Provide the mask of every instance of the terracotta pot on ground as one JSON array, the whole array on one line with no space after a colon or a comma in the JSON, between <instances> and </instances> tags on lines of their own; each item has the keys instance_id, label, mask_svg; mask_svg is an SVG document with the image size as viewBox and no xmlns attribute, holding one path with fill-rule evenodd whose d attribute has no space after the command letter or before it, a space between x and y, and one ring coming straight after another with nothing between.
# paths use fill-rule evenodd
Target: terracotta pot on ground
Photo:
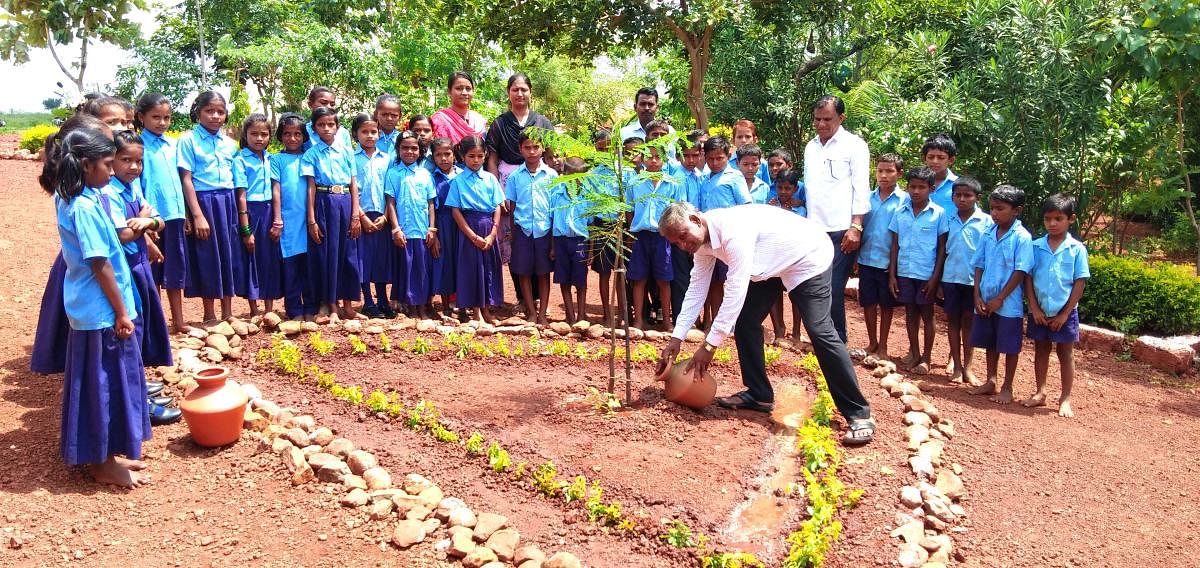
<instances>
[{"instance_id":1,"label":"terracotta pot on ground","mask_svg":"<svg viewBox=\"0 0 1200 568\"><path fill-rule=\"evenodd\" d=\"M194 441L200 446L215 447L229 444L239 440L243 424L244 411L249 398L235 381L228 379L229 369L222 367L208 367L197 372L194 378L199 387L189 394L179 405Z\"/></svg>"},{"instance_id":2,"label":"terracotta pot on ground","mask_svg":"<svg viewBox=\"0 0 1200 568\"><path fill-rule=\"evenodd\" d=\"M693 372L683 372L689 361L685 360L675 363L668 371L664 379L665 397L668 400L695 410L699 410L711 405L715 397L717 384L709 372L704 372L702 382L695 382Z\"/></svg>"}]
</instances>

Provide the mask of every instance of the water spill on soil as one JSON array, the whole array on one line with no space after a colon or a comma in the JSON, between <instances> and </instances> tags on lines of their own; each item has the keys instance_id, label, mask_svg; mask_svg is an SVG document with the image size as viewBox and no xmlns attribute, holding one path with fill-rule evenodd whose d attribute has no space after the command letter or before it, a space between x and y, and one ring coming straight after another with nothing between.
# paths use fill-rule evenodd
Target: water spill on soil
<instances>
[{"instance_id":1,"label":"water spill on soil","mask_svg":"<svg viewBox=\"0 0 1200 568\"><path fill-rule=\"evenodd\" d=\"M758 555L761 560L782 556L785 544L780 529L796 511L802 511L805 503L794 492L802 489L796 445L796 429L807 419L812 397L804 387L799 385L783 385L777 392L775 410L772 414L772 426L770 438L764 443L766 456L761 468L762 474L754 480L748 498L733 508L729 525L721 532L731 547Z\"/></svg>"}]
</instances>

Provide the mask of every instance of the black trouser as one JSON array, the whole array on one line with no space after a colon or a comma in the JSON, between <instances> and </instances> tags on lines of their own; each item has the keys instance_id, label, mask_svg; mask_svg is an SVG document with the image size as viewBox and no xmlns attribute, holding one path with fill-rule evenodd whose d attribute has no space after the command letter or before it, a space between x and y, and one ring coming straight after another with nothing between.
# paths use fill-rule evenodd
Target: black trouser
<instances>
[{"instance_id":1,"label":"black trouser","mask_svg":"<svg viewBox=\"0 0 1200 568\"><path fill-rule=\"evenodd\" d=\"M848 339L845 309L845 290L848 280L857 260L858 250L849 254L842 253L841 244L846 230L828 233L834 248L834 257L831 269L831 286L833 291L830 309L830 315L834 326L843 343L848 343Z\"/></svg>"},{"instance_id":2,"label":"black trouser","mask_svg":"<svg viewBox=\"0 0 1200 568\"><path fill-rule=\"evenodd\" d=\"M671 292L672 316L677 319L681 311L682 302L690 284L690 273L693 267L693 256L677 246L672 245L671 250L672 258L673 279L670 286ZM696 322L685 322L690 325Z\"/></svg>"},{"instance_id":3,"label":"black trouser","mask_svg":"<svg viewBox=\"0 0 1200 568\"><path fill-rule=\"evenodd\" d=\"M827 382L830 393L840 413L848 420L870 417L870 408L859 388L856 375L845 344L839 337L830 318L831 282L831 268L801 283L788 293L791 300L799 309L816 357ZM736 322L734 332L743 382L754 400L765 403L774 403L774 394L766 372L762 323L783 289L782 281L777 277L768 280L750 283L742 310Z\"/></svg>"}]
</instances>

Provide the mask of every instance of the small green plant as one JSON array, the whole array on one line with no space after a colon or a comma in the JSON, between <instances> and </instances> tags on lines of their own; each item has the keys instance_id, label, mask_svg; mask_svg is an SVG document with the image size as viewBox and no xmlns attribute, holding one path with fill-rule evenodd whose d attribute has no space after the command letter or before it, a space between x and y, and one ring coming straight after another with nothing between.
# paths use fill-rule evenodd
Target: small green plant
<instances>
[{"instance_id":1,"label":"small green plant","mask_svg":"<svg viewBox=\"0 0 1200 568\"><path fill-rule=\"evenodd\" d=\"M357 385L347 387L337 384L333 384L330 390L330 394L336 398L343 400L355 406L363 405L364 397L361 388Z\"/></svg>"},{"instance_id":2,"label":"small green plant","mask_svg":"<svg viewBox=\"0 0 1200 568\"><path fill-rule=\"evenodd\" d=\"M702 568L764 568L763 563L756 558L753 554L741 552L728 552L726 553L716 553L702 558Z\"/></svg>"},{"instance_id":3,"label":"small green plant","mask_svg":"<svg viewBox=\"0 0 1200 568\"><path fill-rule=\"evenodd\" d=\"M764 348L764 357L766 366L771 366L780 360L783 354L783 349L775 346L765 345Z\"/></svg>"},{"instance_id":4,"label":"small green plant","mask_svg":"<svg viewBox=\"0 0 1200 568\"><path fill-rule=\"evenodd\" d=\"M589 349L582 343L577 343L575 347L574 356L578 359L586 361L590 359Z\"/></svg>"},{"instance_id":5,"label":"small green plant","mask_svg":"<svg viewBox=\"0 0 1200 568\"><path fill-rule=\"evenodd\" d=\"M376 390L371 392L365 400L365 404L369 410L376 413L385 412L390 404L387 395L381 391Z\"/></svg>"},{"instance_id":6,"label":"small green plant","mask_svg":"<svg viewBox=\"0 0 1200 568\"><path fill-rule=\"evenodd\" d=\"M468 335L457 333L449 333L443 342L444 346L449 347L453 352L456 359L463 360L470 353L472 340Z\"/></svg>"},{"instance_id":7,"label":"small green plant","mask_svg":"<svg viewBox=\"0 0 1200 568\"><path fill-rule=\"evenodd\" d=\"M555 464L551 461L546 461L535 468L531 475L531 482L534 488L548 497L555 497L560 493L567 483L557 479L558 474Z\"/></svg>"},{"instance_id":8,"label":"small green plant","mask_svg":"<svg viewBox=\"0 0 1200 568\"><path fill-rule=\"evenodd\" d=\"M392 346L390 338L386 333L381 332L379 335L379 339L380 351L384 353L392 353Z\"/></svg>"},{"instance_id":9,"label":"small green plant","mask_svg":"<svg viewBox=\"0 0 1200 568\"><path fill-rule=\"evenodd\" d=\"M578 501L586 499L588 485L585 477L581 475L575 477L574 481L565 487L563 491L564 502L569 503L573 501Z\"/></svg>"},{"instance_id":10,"label":"small green plant","mask_svg":"<svg viewBox=\"0 0 1200 568\"><path fill-rule=\"evenodd\" d=\"M637 526L636 521L630 518L625 518L618 523L616 527L619 530L631 533L635 531Z\"/></svg>"},{"instance_id":11,"label":"small green plant","mask_svg":"<svg viewBox=\"0 0 1200 568\"><path fill-rule=\"evenodd\" d=\"M722 347L714 350L712 361L719 364L728 364L732 362L732 350L728 347Z\"/></svg>"},{"instance_id":12,"label":"small green plant","mask_svg":"<svg viewBox=\"0 0 1200 568\"><path fill-rule=\"evenodd\" d=\"M484 440L479 432L472 432L465 444L465 448L468 455L474 456L484 454Z\"/></svg>"},{"instance_id":13,"label":"small green plant","mask_svg":"<svg viewBox=\"0 0 1200 568\"><path fill-rule=\"evenodd\" d=\"M515 481L519 481L523 479L526 471L527 466L526 462L522 461L515 466L511 475L511 479Z\"/></svg>"},{"instance_id":14,"label":"small green plant","mask_svg":"<svg viewBox=\"0 0 1200 568\"><path fill-rule=\"evenodd\" d=\"M705 535L698 533L694 533L688 525L680 520L675 520L669 526L666 532L660 535L660 538L675 548L703 548L708 540Z\"/></svg>"},{"instance_id":15,"label":"small green plant","mask_svg":"<svg viewBox=\"0 0 1200 568\"><path fill-rule=\"evenodd\" d=\"M310 348L319 355L326 356L332 353L337 345L331 340L327 340L322 338L321 332L317 331L318 332L311 332L308 337L308 343Z\"/></svg>"},{"instance_id":16,"label":"small green plant","mask_svg":"<svg viewBox=\"0 0 1200 568\"><path fill-rule=\"evenodd\" d=\"M631 353L630 356L631 361L635 363L646 361L653 362L657 362L660 355L659 350L653 344L647 343L639 343Z\"/></svg>"},{"instance_id":17,"label":"small green plant","mask_svg":"<svg viewBox=\"0 0 1200 568\"><path fill-rule=\"evenodd\" d=\"M366 354L367 350L367 344L355 334L348 335L348 340L352 348L352 354L357 356Z\"/></svg>"},{"instance_id":18,"label":"small green plant","mask_svg":"<svg viewBox=\"0 0 1200 568\"><path fill-rule=\"evenodd\" d=\"M501 447L496 441L493 441L487 451L489 465L495 472L500 473L507 471L511 466L510 460L508 452Z\"/></svg>"},{"instance_id":19,"label":"small green plant","mask_svg":"<svg viewBox=\"0 0 1200 568\"><path fill-rule=\"evenodd\" d=\"M404 405L398 402L393 402L388 405L386 411L389 417L394 419L397 418L403 414L405 409Z\"/></svg>"},{"instance_id":20,"label":"small green plant","mask_svg":"<svg viewBox=\"0 0 1200 568\"><path fill-rule=\"evenodd\" d=\"M453 443L457 444L460 440L458 434L446 428L441 423L434 423L428 428L436 440L446 443Z\"/></svg>"},{"instance_id":21,"label":"small green plant","mask_svg":"<svg viewBox=\"0 0 1200 568\"><path fill-rule=\"evenodd\" d=\"M508 339L506 335L501 334L495 339L492 351L501 357L508 358L512 357L512 350Z\"/></svg>"},{"instance_id":22,"label":"small green plant","mask_svg":"<svg viewBox=\"0 0 1200 568\"><path fill-rule=\"evenodd\" d=\"M797 364L799 366L813 375L821 375L820 364L812 352L805 354Z\"/></svg>"},{"instance_id":23,"label":"small green plant","mask_svg":"<svg viewBox=\"0 0 1200 568\"><path fill-rule=\"evenodd\" d=\"M409 416L406 420L406 425L412 430L431 429L436 425L440 425L439 420L440 413L432 402L424 400L420 400L409 412Z\"/></svg>"},{"instance_id":24,"label":"small green plant","mask_svg":"<svg viewBox=\"0 0 1200 568\"><path fill-rule=\"evenodd\" d=\"M412 353L416 355L425 355L434 349L433 345L423 337L416 337L413 341L409 350Z\"/></svg>"},{"instance_id":25,"label":"small green plant","mask_svg":"<svg viewBox=\"0 0 1200 568\"><path fill-rule=\"evenodd\" d=\"M806 469L810 472L816 472L821 469L827 468L835 464L840 454L829 427L818 423L810 418L797 432L797 442Z\"/></svg>"},{"instance_id":26,"label":"small green plant","mask_svg":"<svg viewBox=\"0 0 1200 568\"><path fill-rule=\"evenodd\" d=\"M603 392L594 387L588 387L589 393L585 399L596 412L605 415L613 415L621 406L620 400L613 393Z\"/></svg>"},{"instance_id":27,"label":"small green plant","mask_svg":"<svg viewBox=\"0 0 1200 568\"><path fill-rule=\"evenodd\" d=\"M325 371L321 369L316 365L309 365L306 370L306 375L314 378L318 387L326 390L330 390L336 382L336 378L334 373Z\"/></svg>"},{"instance_id":28,"label":"small green plant","mask_svg":"<svg viewBox=\"0 0 1200 568\"><path fill-rule=\"evenodd\" d=\"M566 356L571 352L569 344L565 340L556 340L551 343L548 350L549 355L561 357Z\"/></svg>"}]
</instances>

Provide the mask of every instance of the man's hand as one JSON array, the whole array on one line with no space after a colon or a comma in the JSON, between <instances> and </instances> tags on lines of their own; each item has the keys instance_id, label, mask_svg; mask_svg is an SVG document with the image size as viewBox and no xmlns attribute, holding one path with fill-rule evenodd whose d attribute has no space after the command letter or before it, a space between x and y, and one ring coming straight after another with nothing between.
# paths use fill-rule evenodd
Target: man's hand
<instances>
[{"instance_id":1,"label":"man's hand","mask_svg":"<svg viewBox=\"0 0 1200 568\"><path fill-rule=\"evenodd\" d=\"M662 349L656 371L656 379L661 381L666 379L666 373L674 363L680 351L681 341L676 338L671 338L667 345Z\"/></svg>"},{"instance_id":2,"label":"man's hand","mask_svg":"<svg viewBox=\"0 0 1200 568\"><path fill-rule=\"evenodd\" d=\"M861 232L853 227L845 231L841 244L841 249L844 254L851 254L859 249L861 242Z\"/></svg>"},{"instance_id":3,"label":"man's hand","mask_svg":"<svg viewBox=\"0 0 1200 568\"><path fill-rule=\"evenodd\" d=\"M694 373L693 381L698 383L703 381L703 377L712 361L714 351L708 350L709 344L704 343L695 353L687 365L684 370L685 373L690 371Z\"/></svg>"}]
</instances>

